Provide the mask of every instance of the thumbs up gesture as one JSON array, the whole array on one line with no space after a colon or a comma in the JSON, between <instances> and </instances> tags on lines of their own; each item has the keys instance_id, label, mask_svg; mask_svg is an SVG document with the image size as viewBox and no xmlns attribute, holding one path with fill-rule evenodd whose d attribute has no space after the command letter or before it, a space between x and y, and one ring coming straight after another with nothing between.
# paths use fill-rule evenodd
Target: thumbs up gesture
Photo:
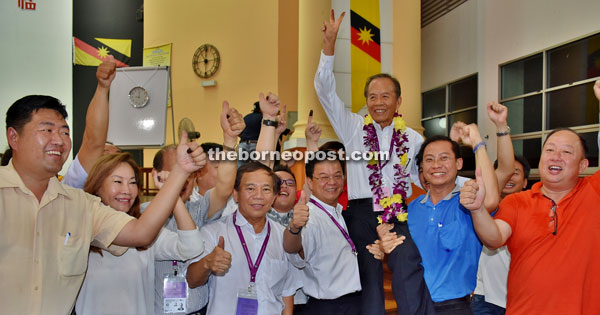
<instances>
[{"instance_id":1,"label":"thumbs up gesture","mask_svg":"<svg viewBox=\"0 0 600 315\"><path fill-rule=\"evenodd\" d=\"M206 258L205 262L207 265L207 269L211 270L212 273L218 276L224 275L229 269L231 265L231 254L224 250L224 239L222 235L219 238L218 244L213 250Z\"/></svg>"},{"instance_id":2,"label":"thumbs up gesture","mask_svg":"<svg viewBox=\"0 0 600 315\"><path fill-rule=\"evenodd\" d=\"M294 207L293 211L293 215L292 219L290 223L290 227L295 231L299 230L306 225L309 218L309 209L307 205L306 195L304 191L302 191L298 203Z\"/></svg>"},{"instance_id":3,"label":"thumbs up gesture","mask_svg":"<svg viewBox=\"0 0 600 315\"><path fill-rule=\"evenodd\" d=\"M482 207L485 196L485 186L482 178L482 174L481 169L476 169L476 180L470 180L466 182L463 186L460 191L460 203L466 208L472 211L478 210Z\"/></svg>"}]
</instances>

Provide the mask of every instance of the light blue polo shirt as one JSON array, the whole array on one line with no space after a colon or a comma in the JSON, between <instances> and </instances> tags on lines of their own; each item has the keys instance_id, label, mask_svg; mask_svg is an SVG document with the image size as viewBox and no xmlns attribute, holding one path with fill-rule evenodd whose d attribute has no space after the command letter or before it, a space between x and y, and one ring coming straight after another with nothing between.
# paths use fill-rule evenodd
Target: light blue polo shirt
<instances>
[{"instance_id":1,"label":"light blue polo shirt","mask_svg":"<svg viewBox=\"0 0 600 315\"><path fill-rule=\"evenodd\" d=\"M431 201L428 193L419 197L409 204L408 211L408 224L411 235L421 255L424 269L424 277L432 298L434 302L438 302L463 297L473 292L476 286L478 263L481 252L482 246L475 232L469 210L463 207L459 201L460 187L456 186L453 191L435 205Z\"/></svg>"}]
</instances>

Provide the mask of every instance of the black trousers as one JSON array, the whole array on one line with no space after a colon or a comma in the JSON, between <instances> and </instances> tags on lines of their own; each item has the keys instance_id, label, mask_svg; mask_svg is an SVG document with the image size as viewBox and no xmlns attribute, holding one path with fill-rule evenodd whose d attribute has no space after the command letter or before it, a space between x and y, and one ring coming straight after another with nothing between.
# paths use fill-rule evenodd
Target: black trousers
<instances>
[{"instance_id":1,"label":"black trousers","mask_svg":"<svg viewBox=\"0 0 600 315\"><path fill-rule=\"evenodd\" d=\"M371 198L349 200L348 208L343 214L351 238L357 247L359 268L362 289L361 296L361 314L368 315L376 315L385 314L385 310L383 282L383 269L382 262L374 258L365 247L369 244L373 244L378 237L376 230L378 223L377 216L381 214L373 211ZM394 231L399 235L404 235L406 239L403 244L395 248L388 258L388 265L393 274L392 283L392 290L398 307L397 314L435 314L433 303L424 279L420 254L410 235L406 222L399 222L394 219Z\"/></svg>"},{"instance_id":2,"label":"black trousers","mask_svg":"<svg viewBox=\"0 0 600 315\"><path fill-rule=\"evenodd\" d=\"M434 305L436 314L441 315L472 315L471 299L470 296L466 296L462 298L453 299L440 302L435 302Z\"/></svg>"},{"instance_id":3,"label":"black trousers","mask_svg":"<svg viewBox=\"0 0 600 315\"><path fill-rule=\"evenodd\" d=\"M360 292L356 292L354 293L348 294L335 299L326 300L324 299L317 299L310 296L307 302L300 310L294 309L294 314L305 315L345 315L360 315Z\"/></svg>"}]
</instances>

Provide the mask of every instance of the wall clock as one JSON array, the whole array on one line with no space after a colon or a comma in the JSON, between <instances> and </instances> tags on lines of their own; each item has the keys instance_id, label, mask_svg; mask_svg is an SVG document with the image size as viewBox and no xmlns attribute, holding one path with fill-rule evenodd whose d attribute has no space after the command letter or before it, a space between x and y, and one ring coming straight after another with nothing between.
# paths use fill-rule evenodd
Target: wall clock
<instances>
[{"instance_id":1,"label":"wall clock","mask_svg":"<svg viewBox=\"0 0 600 315\"><path fill-rule=\"evenodd\" d=\"M202 78L208 78L214 75L218 70L220 63L220 56L219 52L216 47L210 44L202 44L196 51L193 57L192 63L193 69L198 76Z\"/></svg>"}]
</instances>

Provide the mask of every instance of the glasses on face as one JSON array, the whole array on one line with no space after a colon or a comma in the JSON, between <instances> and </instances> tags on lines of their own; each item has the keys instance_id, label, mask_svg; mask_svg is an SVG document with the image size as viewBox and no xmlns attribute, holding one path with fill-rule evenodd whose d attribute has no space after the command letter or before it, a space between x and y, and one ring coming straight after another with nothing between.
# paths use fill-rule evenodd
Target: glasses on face
<instances>
[{"instance_id":1,"label":"glasses on face","mask_svg":"<svg viewBox=\"0 0 600 315\"><path fill-rule=\"evenodd\" d=\"M296 184L295 180L291 179L283 180L285 179L279 179L279 182L280 186L284 184L290 187L296 186Z\"/></svg>"},{"instance_id":2,"label":"glasses on face","mask_svg":"<svg viewBox=\"0 0 600 315\"><path fill-rule=\"evenodd\" d=\"M335 182L342 181L344 177L343 175L337 174L339 175L328 176L314 177L314 179L321 183L326 183L333 179Z\"/></svg>"}]
</instances>

